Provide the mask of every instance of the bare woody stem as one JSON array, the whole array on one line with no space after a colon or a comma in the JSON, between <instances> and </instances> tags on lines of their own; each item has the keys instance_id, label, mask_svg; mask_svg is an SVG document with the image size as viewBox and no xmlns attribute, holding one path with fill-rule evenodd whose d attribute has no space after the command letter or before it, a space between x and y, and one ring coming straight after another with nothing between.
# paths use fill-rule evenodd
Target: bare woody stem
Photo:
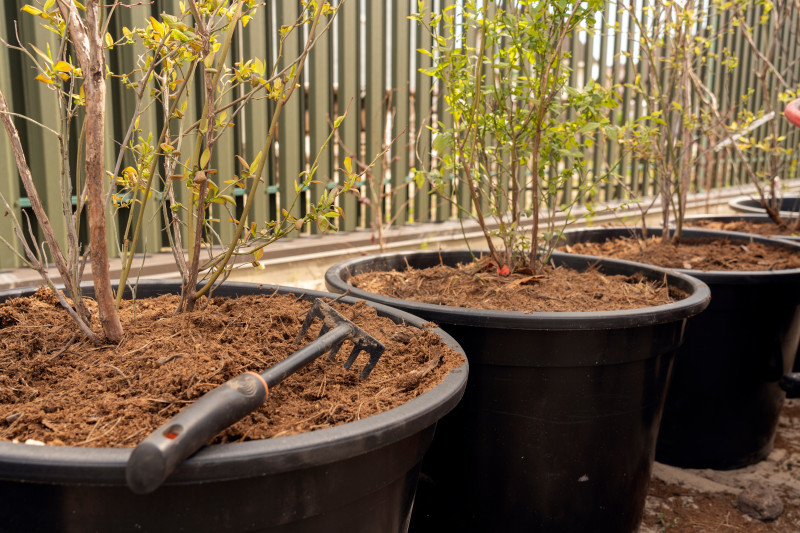
<instances>
[{"instance_id":1,"label":"bare woody stem","mask_svg":"<svg viewBox=\"0 0 800 533\"><path fill-rule=\"evenodd\" d=\"M204 111L206 127L205 135L199 128L194 153L195 157L199 152L199 148L204 141L206 148L210 152L213 148L213 127L216 111L214 101L215 91L224 68L225 61L233 39L233 35L242 13L243 0L237 3L236 9L230 23L224 44L217 59L215 75L206 68L204 77L206 90ZM205 204L205 197L208 189L208 185L204 170L200 168L195 179L198 186L197 199L197 206L193 230L190 234L189 250L191 254L191 258L184 293L185 311L192 311L198 296L196 286L200 262L200 251L204 224ZM196 19L198 30L203 40L206 54L210 51L209 31L200 13L194 0L190 0L190 7ZM196 164L196 158L191 164Z\"/></svg>"},{"instance_id":2,"label":"bare woody stem","mask_svg":"<svg viewBox=\"0 0 800 533\"><path fill-rule=\"evenodd\" d=\"M536 130L531 158L533 196L532 201L533 209L529 263L530 269L537 270L537 266L539 254L538 246L539 226L539 150L541 143L541 137L546 113L559 88L553 86L548 94L544 94L544 88L548 87L548 79L552 68L558 72L560 66L559 61L564 40L581 5L580 1L576 2L568 18L558 36L557 45L544 69L540 78L540 85L542 89L537 99L539 107L534 118Z\"/></svg>"},{"instance_id":3,"label":"bare woody stem","mask_svg":"<svg viewBox=\"0 0 800 533\"><path fill-rule=\"evenodd\" d=\"M56 240L51 224L45 212L32 178L31 172L25 158L18 132L11 118L4 95L0 90L0 116L11 144L19 174L32 208L52 255L60 275L65 284L67 291L75 301L76 297L69 268ZM96 340L96 336L91 330L86 322L87 317L76 314L70 313L90 339ZM37 268L44 277L46 272Z\"/></svg>"},{"instance_id":4,"label":"bare woody stem","mask_svg":"<svg viewBox=\"0 0 800 533\"><path fill-rule=\"evenodd\" d=\"M134 233L128 248L132 252L124 255L119 284L120 289L116 299L116 305L119 306L122 296L122 292L127 282L133 262L133 250L135 250L144 224L145 206L151 191L158 161L158 157L154 157L149 168L148 177L146 182L134 227ZM167 116L172 116L178 106L181 97L192 76L188 76L181 84L176 96L175 102L168 110ZM165 121L159 136L158 144L159 148L164 141L169 131L170 121ZM189 71L194 71L194 63Z\"/></svg>"},{"instance_id":5,"label":"bare woody stem","mask_svg":"<svg viewBox=\"0 0 800 533\"><path fill-rule=\"evenodd\" d=\"M506 263L498 252L489 233L480 203L480 199L474 181L471 170L471 166L474 156L478 135L475 121L478 110L478 104L481 93L481 71L483 67L483 57L485 52L486 34L486 21L484 17L483 26L480 31L480 42L474 74L475 81L473 106L464 140L458 148L459 156L462 160L470 195L477 214L478 222L493 258L500 266ZM469 155L465 160L463 151L470 134L473 136Z\"/></svg>"},{"instance_id":6,"label":"bare woody stem","mask_svg":"<svg viewBox=\"0 0 800 533\"><path fill-rule=\"evenodd\" d=\"M84 87L86 95L86 184L89 201L87 210L89 226L92 273L100 320L106 337L111 342L119 342L124 335L115 304L113 291L110 284L104 202L104 129L106 89L105 82L106 66L100 28L98 0L89 0L86 4L86 26L81 19L74 0L58 0L59 7L72 37L75 52L84 74Z\"/></svg>"},{"instance_id":7,"label":"bare woody stem","mask_svg":"<svg viewBox=\"0 0 800 533\"><path fill-rule=\"evenodd\" d=\"M289 85L286 94L277 103L276 108L270 122L270 126L259 163L247 193L247 198L241 215L237 224L235 232L225 253L217 268L203 287L197 291L196 297L200 298L208 292L225 269L236 249L243 232L259 185L273 140L277 129L278 120L285 105L291 97L297 85L294 78ZM295 72L302 73L304 64L315 38L316 31L322 16L322 10L324 2L319 1L317 6L308 35L305 47L299 58Z\"/></svg>"}]
</instances>

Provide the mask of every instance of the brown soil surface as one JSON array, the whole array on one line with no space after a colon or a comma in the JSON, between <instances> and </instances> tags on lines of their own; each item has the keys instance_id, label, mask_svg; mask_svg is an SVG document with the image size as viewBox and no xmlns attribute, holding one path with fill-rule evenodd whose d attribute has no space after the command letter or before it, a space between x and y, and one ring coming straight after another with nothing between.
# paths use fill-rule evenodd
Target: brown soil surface
<instances>
[{"instance_id":1,"label":"brown soil surface","mask_svg":"<svg viewBox=\"0 0 800 533\"><path fill-rule=\"evenodd\" d=\"M203 310L174 316L178 296L167 296L124 303L120 313L126 333L120 345L95 346L83 339L49 290L41 290L31 297L10 300L0 305L0 436L1 440L93 447L132 447L188 404L229 379L247 371L262 372L317 337L319 320L297 346L293 344L310 304L291 296L269 295L249 296L236 299L213 298ZM437 385L450 370L462 364L463 359L429 330L394 324L363 303L348 305L334 303L338 312L384 343L386 350L367 380L358 379L367 357L363 352L348 372L342 366L352 347L346 340L335 361L329 361L326 354L273 388L265 405L216 437L213 442L228 442L275 437L325 428L364 418L407 402Z\"/></svg>"},{"instance_id":2,"label":"brown soil surface","mask_svg":"<svg viewBox=\"0 0 800 533\"><path fill-rule=\"evenodd\" d=\"M753 242L746 243L730 241L726 239L682 239L678 244L670 241L662 242L660 237L653 236L645 240L622 237L599 243L579 243L563 247L568 252L643 262L669 268L679 268L706 271L755 271L800 268L800 254L790 248L766 245Z\"/></svg>"},{"instance_id":3,"label":"brown soil surface","mask_svg":"<svg viewBox=\"0 0 800 533\"><path fill-rule=\"evenodd\" d=\"M656 463L646 505L644 520L639 533L797 533L800 529L800 400L787 400L781 416L774 449L766 460L742 469L723 471L682 469ZM740 510L736 504L738 494L752 482L758 482L774 491L783 502L784 511L776 520L763 522L749 516Z\"/></svg>"},{"instance_id":4,"label":"brown soil surface","mask_svg":"<svg viewBox=\"0 0 800 533\"><path fill-rule=\"evenodd\" d=\"M695 220L694 220L688 220L685 227L694 227L708 229L740 232L768 236L778 235L785 236L796 236L800 235L793 227L785 226L781 227L771 222L757 222L744 220L736 221Z\"/></svg>"},{"instance_id":5,"label":"brown soil surface","mask_svg":"<svg viewBox=\"0 0 800 533\"><path fill-rule=\"evenodd\" d=\"M516 272L504 278L478 262L454 267L439 265L432 268L359 274L347 280L353 285L368 292L427 303L481 309L507 310L526 312L624 310L666 304L685 297L676 289L646 280L641 276L607 276L593 269L583 272L561 267L557 268L547 267L542 275L535 276L528 272Z\"/></svg>"}]
</instances>

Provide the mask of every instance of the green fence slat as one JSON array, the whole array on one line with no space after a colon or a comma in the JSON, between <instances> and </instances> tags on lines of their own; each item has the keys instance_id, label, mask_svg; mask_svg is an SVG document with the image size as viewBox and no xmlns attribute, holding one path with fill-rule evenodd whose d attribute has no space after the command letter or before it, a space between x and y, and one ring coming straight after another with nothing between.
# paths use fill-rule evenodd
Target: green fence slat
<instances>
[{"instance_id":1,"label":"green fence slat","mask_svg":"<svg viewBox=\"0 0 800 533\"><path fill-rule=\"evenodd\" d=\"M238 153L237 132L238 117L234 117L233 122L234 126L227 129L215 144L210 165L218 173L209 177L211 182L215 183L221 190L228 188L226 194L233 195L235 187L231 184L226 184L225 181L231 181L237 173L237 161L235 157ZM218 236L205 235L204 239L215 244L218 237L223 244L231 242L235 234L235 225L228 219L239 220L239 214L236 207L227 202L223 204L214 203L211 207L211 216L219 222L212 223L212 227ZM217 88L216 96L219 100L220 107L231 104L235 99L242 95L247 86L241 87L242 91L235 94L231 91L221 96L220 92L225 86ZM226 60L226 66L231 69L236 61L235 56L235 46L233 46ZM235 108L230 108L226 113L226 121L231 120ZM237 32L242 30L241 25Z\"/></svg>"},{"instance_id":2,"label":"green fence slat","mask_svg":"<svg viewBox=\"0 0 800 533\"><path fill-rule=\"evenodd\" d=\"M347 109L348 113L341 126L339 133L343 145L339 147L339 157L338 168L344 168L344 159L351 156L354 169L361 153L360 144L361 103L359 82L360 70L359 65L360 59L359 32L360 20L359 3L351 0L344 3L337 18L339 45L338 66L338 90L337 99L339 116ZM340 198L340 204L346 216L339 226L348 231L356 229L358 204L357 198L349 193Z\"/></svg>"},{"instance_id":3,"label":"green fence slat","mask_svg":"<svg viewBox=\"0 0 800 533\"><path fill-rule=\"evenodd\" d=\"M448 220L455 216L460 216L453 204L455 197L456 191L454 187L453 176L450 169L440 167L439 170L445 182L441 195L436 201L436 220L440 222ZM453 124L451 115L447 110L447 105L445 101L444 96L446 89L441 82L437 81L435 91L437 94L437 111L438 121L442 123L442 127L445 129L451 128ZM456 0L441 0L439 12L443 12L451 6L455 5ZM446 39L450 36L444 32L443 24L440 22L440 29Z\"/></svg>"},{"instance_id":4,"label":"green fence slat","mask_svg":"<svg viewBox=\"0 0 800 533\"><path fill-rule=\"evenodd\" d=\"M365 159L370 161L382 151L386 124L386 104L387 98L386 75L386 6L384 2L367 1L366 12L366 61L365 120ZM380 213L385 213L386 202L383 196L387 157L383 156L376 163L372 172L372 180L367 186L367 195L371 202L377 201L379 205L367 207L365 211L365 227L369 228L374 224L382 224L383 220L376 220Z\"/></svg>"},{"instance_id":5,"label":"green fence slat","mask_svg":"<svg viewBox=\"0 0 800 533\"><path fill-rule=\"evenodd\" d=\"M753 54L750 53L750 46L744 38L737 39L737 55L740 59L738 68L739 89L735 94L740 97L747 93L749 90L754 88L753 83L754 78L752 69L753 63ZM737 156L736 158L737 162L735 169L736 176L738 184L745 184L749 182L749 178L741 158ZM756 14L756 10L751 6L745 11L745 20L748 27L753 28ZM754 149L753 151L744 152L752 168L756 168L756 160L758 155ZM751 96L744 108L753 111L754 100ZM755 136L759 136L760 131L754 131L749 134ZM741 100L736 104L741 106Z\"/></svg>"},{"instance_id":6,"label":"green fence slat","mask_svg":"<svg viewBox=\"0 0 800 533\"><path fill-rule=\"evenodd\" d=\"M631 191L635 191L633 172L636 165L636 162L627 151L622 158L619 169L620 179L627 184ZM617 125L621 125L632 118L636 111L631 109L631 105L636 103L630 87L625 86L622 90L622 111L621 122ZM633 43L629 39L626 44L626 52L628 55L625 59L625 71L623 79L623 84L630 84L634 82L634 78ZM624 9L623 19L627 21L627 26L631 32L632 27L635 23L632 19L630 11Z\"/></svg>"},{"instance_id":7,"label":"green fence slat","mask_svg":"<svg viewBox=\"0 0 800 533\"><path fill-rule=\"evenodd\" d=\"M281 188L280 201L280 210L288 210L292 216L301 217L300 199L292 205L296 195L295 186L304 167L304 159L302 94L296 92L285 106L279 119L279 146L278 159L279 183ZM284 68L301 53L302 28L298 28L285 39L283 46L283 57L279 61L279 67ZM298 2L282 2L277 5L277 13L279 26L293 25L302 12ZM299 79L302 86L303 77Z\"/></svg>"},{"instance_id":8,"label":"green fence slat","mask_svg":"<svg viewBox=\"0 0 800 533\"><path fill-rule=\"evenodd\" d=\"M394 111L392 138L397 138L391 150L392 157L391 172L391 214L394 226L404 225L408 218L408 191L407 178L409 174L408 148L409 144L409 123L410 109L409 98L410 24L413 23L406 18L411 14L411 0L392 0L392 63L391 68L392 78L391 86L394 91L392 100Z\"/></svg>"},{"instance_id":9,"label":"green fence slat","mask_svg":"<svg viewBox=\"0 0 800 533\"><path fill-rule=\"evenodd\" d=\"M54 135L29 122L17 122L23 147L29 155L28 163L43 206L47 212L56 237L60 245L64 245L66 241L66 230L61 211L60 172L60 160L58 140ZM23 59L18 69L11 65L11 70L20 73L20 85L24 93L23 113L46 126L57 131L61 130L60 115L53 91L43 84L34 80L36 73L28 59ZM54 52L58 50L58 41L55 35L42 27L37 17L16 11L20 39L23 43L30 42L36 43L40 50L46 50L48 43Z\"/></svg>"},{"instance_id":10,"label":"green fence slat","mask_svg":"<svg viewBox=\"0 0 800 533\"><path fill-rule=\"evenodd\" d=\"M249 164L254 161L258 153L262 151L268 133L271 115L270 104L267 99L257 98L250 102L240 121L240 154ZM269 69L272 65L271 56L268 52L268 44L273 35L274 28L270 19L270 6L261 5L243 32L242 47L239 58L243 60L260 59ZM268 186L274 182L274 160L271 150L269 154L262 154L262 157L267 158L262 179L266 182L260 185L253 202L249 222L256 222L260 228L274 216L274 211L269 208Z\"/></svg>"},{"instance_id":11,"label":"green fence slat","mask_svg":"<svg viewBox=\"0 0 800 533\"><path fill-rule=\"evenodd\" d=\"M332 124L336 117L333 105L332 52L332 32L325 32L316 43L308 59L308 67L310 74L309 82L308 109L310 152L309 156L312 161L318 157L317 170L313 179L320 182L311 185L311 201L314 202L319 199L333 178L333 155L335 140L331 139L329 146L320 153L320 149L330 133ZM318 225L312 225L311 232L315 234L320 232ZM345 213L346 218L355 217L355 213Z\"/></svg>"},{"instance_id":12,"label":"green fence slat","mask_svg":"<svg viewBox=\"0 0 800 533\"><path fill-rule=\"evenodd\" d=\"M118 79L111 79L109 94L112 100L112 109L107 118L107 132L113 135L114 144L108 147L107 153L109 170L113 170L123 140L135 112L136 94L134 89L126 89ZM136 252L140 253L146 251L150 253L158 252L161 247L161 211L159 201L152 197L146 204L142 231ZM113 16L109 30L113 38L118 39L122 36L122 27L131 29L144 23L152 12L151 6L135 5L125 9L117 9ZM139 56L145 52L144 46L138 44L116 47L110 54L109 68L116 74L131 73ZM146 90L140 108L140 127L144 136L152 132L154 144L157 142L163 122L158 119L158 109L161 105L154 102ZM162 173L162 167L155 170L157 175L153 182L153 189L160 192L162 185L159 179ZM134 157L126 154L120 169L135 165ZM134 217L138 217L138 206L129 213ZM125 217L119 217L118 223L123 224ZM134 78L139 79L143 74L137 74ZM136 137L132 136L131 141L136 142ZM131 237L135 230L132 224ZM116 242L113 249L117 249Z\"/></svg>"},{"instance_id":13,"label":"green fence slat","mask_svg":"<svg viewBox=\"0 0 800 533\"><path fill-rule=\"evenodd\" d=\"M20 195L21 188L11 146L4 129L0 133L0 180L0 192L8 203L13 207ZM11 88L13 84L10 72L10 63L9 50L5 47L0 47L0 88L5 96L9 107L13 105ZM12 225L7 217L0 225L0 236L13 246L18 253L22 253L22 247L15 238ZM13 254L4 249L0 256L0 268L8 268L20 266L22 262ZM0 8L0 31L4 35L10 34L6 12L9 6L7 5ZM15 209L14 214L18 220L22 222L20 209ZM0 207L5 210L5 205Z\"/></svg>"},{"instance_id":14,"label":"green fence slat","mask_svg":"<svg viewBox=\"0 0 800 533\"><path fill-rule=\"evenodd\" d=\"M414 148L415 154L414 163L415 167L425 169L430 168L431 132L430 128L432 120L431 108L432 104L432 80L430 76L420 73L419 69L429 68L432 64L431 58L421 53L415 53L417 71L411 74L415 77L414 110ZM431 215L431 203L430 186L427 180L423 180L421 186L415 184L414 207L414 222L425 222L429 220ZM420 25L412 23L412 31L416 31L417 48L432 52L432 37L428 31ZM427 24L431 23L429 13L426 17Z\"/></svg>"}]
</instances>

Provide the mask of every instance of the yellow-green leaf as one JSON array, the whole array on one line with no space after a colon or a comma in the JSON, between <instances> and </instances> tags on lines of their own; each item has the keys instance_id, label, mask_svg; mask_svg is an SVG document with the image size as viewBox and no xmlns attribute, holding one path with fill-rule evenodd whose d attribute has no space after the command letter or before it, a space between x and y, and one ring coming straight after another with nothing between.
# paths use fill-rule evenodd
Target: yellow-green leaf
<instances>
[{"instance_id":1,"label":"yellow-green leaf","mask_svg":"<svg viewBox=\"0 0 800 533\"><path fill-rule=\"evenodd\" d=\"M214 64L215 52L211 51L204 61L205 66L209 69L213 68Z\"/></svg>"},{"instance_id":2,"label":"yellow-green leaf","mask_svg":"<svg viewBox=\"0 0 800 533\"><path fill-rule=\"evenodd\" d=\"M66 62L62 60L58 61L54 67L54 70L58 72L63 72L65 73L74 71L73 70L73 66Z\"/></svg>"},{"instance_id":3,"label":"yellow-green leaf","mask_svg":"<svg viewBox=\"0 0 800 533\"><path fill-rule=\"evenodd\" d=\"M52 65L53 64L51 59L50 58L50 57L33 45L31 45L31 47L34 51L38 55L45 60L48 64Z\"/></svg>"},{"instance_id":4,"label":"yellow-green leaf","mask_svg":"<svg viewBox=\"0 0 800 533\"><path fill-rule=\"evenodd\" d=\"M47 0L44 5L43 7L44 11L48 11L55 3L55 0Z\"/></svg>"},{"instance_id":5,"label":"yellow-green leaf","mask_svg":"<svg viewBox=\"0 0 800 533\"><path fill-rule=\"evenodd\" d=\"M55 83L52 80L45 76L41 74L40 74L35 77L35 80L46 84L51 84Z\"/></svg>"},{"instance_id":6,"label":"yellow-green leaf","mask_svg":"<svg viewBox=\"0 0 800 533\"><path fill-rule=\"evenodd\" d=\"M205 168L207 164L210 159L210 151L207 149L205 149L200 158L200 167L201 169Z\"/></svg>"},{"instance_id":7,"label":"yellow-green leaf","mask_svg":"<svg viewBox=\"0 0 800 533\"><path fill-rule=\"evenodd\" d=\"M346 170L348 174L352 174L352 161L350 157L346 157L344 160L344 165Z\"/></svg>"},{"instance_id":8,"label":"yellow-green leaf","mask_svg":"<svg viewBox=\"0 0 800 533\"><path fill-rule=\"evenodd\" d=\"M42 14L42 11L30 5L26 5L20 10L26 12L35 16L38 16Z\"/></svg>"},{"instance_id":9,"label":"yellow-green leaf","mask_svg":"<svg viewBox=\"0 0 800 533\"><path fill-rule=\"evenodd\" d=\"M114 41L110 33L107 32L105 35L105 41L106 45L109 49L113 49L114 43Z\"/></svg>"}]
</instances>

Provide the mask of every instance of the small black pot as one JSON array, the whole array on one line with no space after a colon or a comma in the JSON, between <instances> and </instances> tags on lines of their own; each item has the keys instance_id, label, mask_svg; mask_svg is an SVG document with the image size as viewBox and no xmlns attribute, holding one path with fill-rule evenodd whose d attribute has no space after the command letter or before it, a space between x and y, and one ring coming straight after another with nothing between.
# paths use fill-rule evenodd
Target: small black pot
<instances>
[{"instance_id":1,"label":"small black pot","mask_svg":"<svg viewBox=\"0 0 800 533\"><path fill-rule=\"evenodd\" d=\"M772 449L779 415L785 398L778 382L792 367L800 338L800 269L778 271L749 271L745 272L681 270L705 282L711 288L712 300L707 310L687 323L684 343L678 353L659 435L656 460L671 465L688 468L735 469L762 461ZM568 245L580 242L600 242L617 237L642 233L634 228L589 228L570 230L563 234ZM800 250L800 245L741 233L687 229L683 231L685 237L722 237L747 243L753 241ZM649 235L661 235L660 230L648 229Z\"/></svg>"},{"instance_id":2,"label":"small black pot","mask_svg":"<svg viewBox=\"0 0 800 533\"><path fill-rule=\"evenodd\" d=\"M743 196L730 201L729 204L734 211L751 214L764 214L765 210L762 205L759 199L746 196ZM786 218L796 218L800 209L800 194L788 194L779 199L779 204L780 216Z\"/></svg>"},{"instance_id":3,"label":"small black pot","mask_svg":"<svg viewBox=\"0 0 800 533\"><path fill-rule=\"evenodd\" d=\"M395 299L362 291L348 284L348 278L357 273L430 267L443 262L449 265L472 261L470 253L446 251L385 254L339 263L325 274L329 289L400 308L438 323L465 347L470 365L470 376L463 402L441 424L422 471L410 531L507 532L635 532L641 519L652 465L656 436L674 352L680 343L686 318L700 312L709 302L708 288L688 276L629 262L556 254L553 261L583 270L593 263L608 274L631 274L638 272L681 288L692 296L671 305L627 311L571 313L530 313L458 308Z\"/></svg>"},{"instance_id":4,"label":"small black pot","mask_svg":"<svg viewBox=\"0 0 800 533\"><path fill-rule=\"evenodd\" d=\"M384 413L340 426L293 436L205 447L177 468L161 488L148 495L136 495L125 485L125 467L132 448L105 449L30 445L0 442L0 529L4 532L58 531L63 532L210 532L235 531L376 533L406 531L422 457L431 442L437 421L457 404L466 386L467 364L452 371L441 384L408 403ZM214 292L217 297L277 292L296 294L307 298L336 296L321 292L228 282ZM138 298L176 292L178 283L142 281L138 289ZM420 326L426 321L402 312L371 303L382 316ZM0 292L0 299L30 294L30 290L19 289ZM459 352L461 348L449 335L438 329L442 339Z\"/></svg>"}]
</instances>

